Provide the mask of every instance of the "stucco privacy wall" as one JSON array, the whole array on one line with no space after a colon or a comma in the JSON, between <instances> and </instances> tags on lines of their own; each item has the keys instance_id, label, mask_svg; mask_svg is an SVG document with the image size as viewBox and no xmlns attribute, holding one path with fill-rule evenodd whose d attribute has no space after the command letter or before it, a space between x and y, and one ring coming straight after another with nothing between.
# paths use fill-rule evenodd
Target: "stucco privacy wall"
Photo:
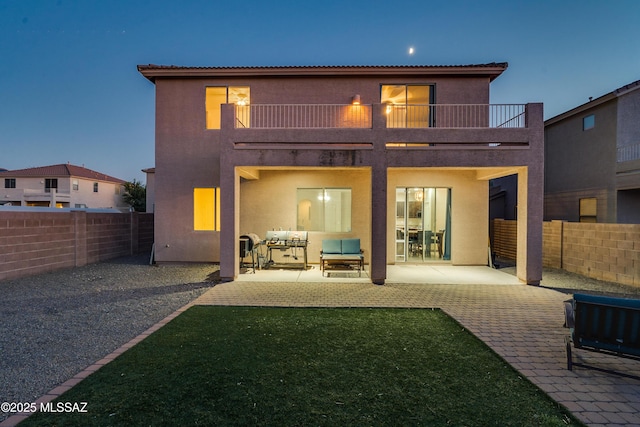
<instances>
[{"instance_id":1,"label":"stucco privacy wall","mask_svg":"<svg viewBox=\"0 0 640 427\"><path fill-rule=\"evenodd\" d=\"M153 215L137 213L124 214L120 213L90 213L83 211L61 212L0 212L0 280L16 278L108 260L112 258L150 251L153 240Z\"/></svg>"},{"instance_id":2,"label":"stucco privacy wall","mask_svg":"<svg viewBox=\"0 0 640 427\"><path fill-rule=\"evenodd\" d=\"M640 224L608 224L553 221L544 223L543 230L543 263L544 267L561 268L587 277L629 285L640 286ZM494 230L505 228L514 228L517 221L494 220ZM502 249L494 248L498 253Z\"/></svg>"}]
</instances>

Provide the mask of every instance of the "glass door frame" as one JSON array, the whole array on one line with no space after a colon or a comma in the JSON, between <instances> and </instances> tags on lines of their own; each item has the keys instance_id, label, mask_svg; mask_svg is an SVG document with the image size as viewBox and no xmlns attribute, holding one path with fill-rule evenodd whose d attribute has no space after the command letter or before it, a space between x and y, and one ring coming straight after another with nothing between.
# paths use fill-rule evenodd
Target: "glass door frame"
<instances>
[{"instance_id":1,"label":"glass door frame","mask_svg":"<svg viewBox=\"0 0 640 427\"><path fill-rule=\"evenodd\" d=\"M431 261L450 261L450 232L451 224L450 217L451 189L446 187L396 187L395 204L395 219L394 236L395 262L412 262L423 263Z\"/></svg>"}]
</instances>

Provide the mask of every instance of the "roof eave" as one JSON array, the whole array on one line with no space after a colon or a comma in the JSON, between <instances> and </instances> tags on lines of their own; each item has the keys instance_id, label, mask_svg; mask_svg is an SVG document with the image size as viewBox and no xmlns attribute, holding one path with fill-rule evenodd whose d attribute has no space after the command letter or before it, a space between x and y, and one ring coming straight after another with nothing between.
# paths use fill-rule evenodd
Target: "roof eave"
<instances>
[{"instance_id":1,"label":"roof eave","mask_svg":"<svg viewBox=\"0 0 640 427\"><path fill-rule=\"evenodd\" d=\"M487 64L451 66L338 66L296 67L189 67L149 65L138 65L138 71L153 83L156 78L192 78L245 77L300 76L352 76L375 75L446 75L487 76L492 81L503 73L508 68L508 62Z\"/></svg>"},{"instance_id":2,"label":"roof eave","mask_svg":"<svg viewBox=\"0 0 640 427\"><path fill-rule=\"evenodd\" d=\"M640 89L640 80L634 82L619 88L613 91L574 108L565 112L548 119L544 122L544 126L552 125L574 115L577 115L615 99L632 91Z\"/></svg>"}]
</instances>

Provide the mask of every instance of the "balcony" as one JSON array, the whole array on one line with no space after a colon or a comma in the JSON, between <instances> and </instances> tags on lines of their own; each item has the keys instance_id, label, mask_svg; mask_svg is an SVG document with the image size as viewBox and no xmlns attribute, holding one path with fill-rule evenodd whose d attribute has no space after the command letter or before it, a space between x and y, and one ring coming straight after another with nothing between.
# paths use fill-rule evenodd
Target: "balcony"
<instances>
[{"instance_id":1,"label":"balcony","mask_svg":"<svg viewBox=\"0 0 640 427\"><path fill-rule=\"evenodd\" d=\"M524 104L475 104L453 105L449 104L405 105L378 104L364 105L254 104L246 106L223 104L221 127L223 140L229 141L234 149L249 150L347 150L428 150L432 151L451 150L519 150L528 149L535 145L537 150L543 148L543 105L538 103Z\"/></svg>"},{"instance_id":2,"label":"balcony","mask_svg":"<svg viewBox=\"0 0 640 427\"><path fill-rule=\"evenodd\" d=\"M636 144L622 146L617 148L617 163L629 162L633 161L640 160L640 143Z\"/></svg>"},{"instance_id":3,"label":"balcony","mask_svg":"<svg viewBox=\"0 0 640 427\"><path fill-rule=\"evenodd\" d=\"M470 104L386 105L348 105L288 104L260 104L245 106L235 106L235 128L268 129L370 129L374 126L373 111L380 107L385 122L382 128L395 129L411 128L416 129L438 128L443 129L485 129L526 128L526 104Z\"/></svg>"},{"instance_id":4,"label":"balcony","mask_svg":"<svg viewBox=\"0 0 640 427\"><path fill-rule=\"evenodd\" d=\"M22 190L23 195L25 200L32 201L48 201L53 199L55 200L68 202L71 196L69 192L61 192L55 188L46 188L42 189L26 189Z\"/></svg>"}]
</instances>

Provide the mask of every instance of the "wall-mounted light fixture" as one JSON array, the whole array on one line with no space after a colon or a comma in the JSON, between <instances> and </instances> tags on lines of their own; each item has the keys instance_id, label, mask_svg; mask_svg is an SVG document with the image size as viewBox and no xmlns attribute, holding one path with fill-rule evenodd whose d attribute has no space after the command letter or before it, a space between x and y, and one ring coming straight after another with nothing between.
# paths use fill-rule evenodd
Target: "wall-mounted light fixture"
<instances>
[{"instance_id":1,"label":"wall-mounted light fixture","mask_svg":"<svg viewBox=\"0 0 640 427\"><path fill-rule=\"evenodd\" d=\"M355 105L360 105L361 103L361 99L359 94L357 94L353 96L352 100L352 104Z\"/></svg>"}]
</instances>

